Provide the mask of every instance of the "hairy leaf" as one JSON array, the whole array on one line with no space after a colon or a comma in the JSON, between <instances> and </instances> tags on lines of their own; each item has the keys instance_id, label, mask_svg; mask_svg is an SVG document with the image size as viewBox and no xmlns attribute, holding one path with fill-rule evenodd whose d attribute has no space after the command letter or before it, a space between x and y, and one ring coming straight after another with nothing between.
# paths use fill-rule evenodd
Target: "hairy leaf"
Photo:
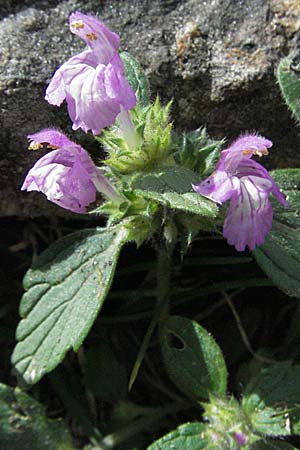
<instances>
[{"instance_id":1,"label":"hairy leaf","mask_svg":"<svg viewBox=\"0 0 300 450\"><path fill-rule=\"evenodd\" d=\"M186 168L176 166L172 166L158 172L138 177L135 179L132 187L136 190L136 193L147 199L154 200L173 209L181 210L213 218L217 215L218 208L215 203L198 194L192 190L192 183L198 182L198 176L192 171Z\"/></svg>"},{"instance_id":2,"label":"hairy leaf","mask_svg":"<svg viewBox=\"0 0 300 450\"><path fill-rule=\"evenodd\" d=\"M48 419L45 415L44 407L30 396L18 388L15 389L0 383L0 448L10 450L70 450L74 449L72 444L71 437L63 421L58 419L52 420Z\"/></svg>"},{"instance_id":3,"label":"hairy leaf","mask_svg":"<svg viewBox=\"0 0 300 450\"><path fill-rule=\"evenodd\" d=\"M300 67L299 63L294 69L292 59L288 57L281 60L281 61L278 67L277 76L278 80L281 90L283 96L288 106L297 120L300 121L300 76L299 71Z\"/></svg>"},{"instance_id":4,"label":"hairy leaf","mask_svg":"<svg viewBox=\"0 0 300 450\"><path fill-rule=\"evenodd\" d=\"M127 52L122 52L120 55L123 63L125 71L125 75L130 85L131 85L135 92L138 104L141 106L147 106L150 101L150 91L148 79L147 79L141 66L138 61Z\"/></svg>"},{"instance_id":5,"label":"hairy leaf","mask_svg":"<svg viewBox=\"0 0 300 450\"><path fill-rule=\"evenodd\" d=\"M205 449L207 444L204 438L205 425L201 423L196 422L192 423L187 423L180 426L176 429L172 431L155 442L146 449L148 450L198 450Z\"/></svg>"},{"instance_id":6,"label":"hairy leaf","mask_svg":"<svg viewBox=\"0 0 300 450\"><path fill-rule=\"evenodd\" d=\"M300 430L300 365L293 365L288 361L274 363L270 366L262 367L254 378L248 384L244 392L242 405L245 413L250 421L254 430L259 433L270 436L288 436L294 434L299 434Z\"/></svg>"},{"instance_id":7,"label":"hairy leaf","mask_svg":"<svg viewBox=\"0 0 300 450\"><path fill-rule=\"evenodd\" d=\"M171 316L165 323L161 331L161 342L163 357L167 372L171 379L178 388L189 396L207 400L210 394L221 396L225 395L227 383L227 374L226 367L221 350L214 340L205 329L190 319L178 316Z\"/></svg>"},{"instance_id":8,"label":"hairy leaf","mask_svg":"<svg viewBox=\"0 0 300 450\"><path fill-rule=\"evenodd\" d=\"M23 318L18 327L16 335L18 343L12 356L12 362L17 372L28 383L35 383L44 375L56 367L62 360L68 350L72 348L76 351L80 346L91 327L103 303L111 284L120 250L128 234L128 230L122 226L108 229L88 229L71 234L56 242L40 255L32 267L27 273L24 279L24 286L27 291L22 298L20 309L20 314Z\"/></svg>"},{"instance_id":9,"label":"hairy leaf","mask_svg":"<svg viewBox=\"0 0 300 450\"><path fill-rule=\"evenodd\" d=\"M299 207L300 197L300 169L286 169L273 171L271 174L286 195L290 207L286 209L274 202L274 218L272 230L268 235L264 244L254 251L254 255L257 261L260 266L276 285L289 295L300 298L300 235L299 231L300 225Z\"/></svg>"}]
</instances>

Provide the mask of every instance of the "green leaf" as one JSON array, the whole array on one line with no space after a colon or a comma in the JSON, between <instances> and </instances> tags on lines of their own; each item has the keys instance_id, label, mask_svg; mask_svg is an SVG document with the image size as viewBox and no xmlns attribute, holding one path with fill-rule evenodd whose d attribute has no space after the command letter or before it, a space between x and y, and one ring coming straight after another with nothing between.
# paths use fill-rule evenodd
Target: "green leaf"
<instances>
[{"instance_id":1,"label":"green leaf","mask_svg":"<svg viewBox=\"0 0 300 450\"><path fill-rule=\"evenodd\" d=\"M274 363L269 366L260 368L256 376L250 382L245 389L242 404L243 409L251 423L253 430L268 436L287 436L300 433L300 365L293 365L288 361Z\"/></svg>"},{"instance_id":2,"label":"green leaf","mask_svg":"<svg viewBox=\"0 0 300 450\"><path fill-rule=\"evenodd\" d=\"M214 340L207 331L195 322L187 318L176 316L171 316L165 322L161 330L161 344L164 362L168 375L177 387L186 394L201 400L209 398L209 394L213 394L216 396L222 396L226 395L227 377L226 367L221 350Z\"/></svg>"},{"instance_id":3,"label":"green leaf","mask_svg":"<svg viewBox=\"0 0 300 450\"><path fill-rule=\"evenodd\" d=\"M254 251L254 255L257 262L271 280L289 296L300 298L300 238L298 230L294 230L278 222L274 221L272 230L267 237L265 243Z\"/></svg>"},{"instance_id":4,"label":"green leaf","mask_svg":"<svg viewBox=\"0 0 300 450\"><path fill-rule=\"evenodd\" d=\"M274 283L286 293L291 296L300 297L300 235L299 231L300 225L299 207L300 197L300 169L286 169L273 171L271 174L286 195L289 203L289 208L287 209L274 202L274 216L273 227L271 231L268 235L264 244L256 249L254 253L256 260L260 266Z\"/></svg>"},{"instance_id":5,"label":"green leaf","mask_svg":"<svg viewBox=\"0 0 300 450\"><path fill-rule=\"evenodd\" d=\"M295 229L300 228L300 216L299 212L300 194L300 169L278 169L280 170L275 170L270 173L283 192L285 193L287 200L289 204L289 208L285 208L280 204L276 201L273 202L273 207L275 215L276 220Z\"/></svg>"},{"instance_id":6,"label":"green leaf","mask_svg":"<svg viewBox=\"0 0 300 450\"><path fill-rule=\"evenodd\" d=\"M176 429L172 431L155 442L148 447L147 450L196 450L205 449L207 443L204 437L205 425L201 423L196 422L192 423L188 423L181 425Z\"/></svg>"},{"instance_id":7,"label":"green leaf","mask_svg":"<svg viewBox=\"0 0 300 450\"><path fill-rule=\"evenodd\" d=\"M218 209L215 203L192 191L192 183L199 181L199 177L192 171L186 168L175 166L163 169L162 171L149 174L144 176L140 176L135 179L132 186L136 193L147 199L156 201L172 209L176 209L194 213L202 216L213 217L217 215Z\"/></svg>"},{"instance_id":8,"label":"green leaf","mask_svg":"<svg viewBox=\"0 0 300 450\"><path fill-rule=\"evenodd\" d=\"M174 192L181 194L192 192L192 184L199 181L199 177L196 173L191 170L173 165L175 166L165 167L161 171L144 175L139 176L134 179L132 188L136 189L140 189L144 190L157 192L162 194L167 191Z\"/></svg>"},{"instance_id":9,"label":"green leaf","mask_svg":"<svg viewBox=\"0 0 300 450\"><path fill-rule=\"evenodd\" d=\"M128 378L126 369L117 359L110 345L104 341L100 341L94 346L89 349L86 354L85 376L84 377L86 386L89 389L103 401L105 401L113 403L125 398L127 393Z\"/></svg>"},{"instance_id":10,"label":"green leaf","mask_svg":"<svg viewBox=\"0 0 300 450\"><path fill-rule=\"evenodd\" d=\"M22 298L20 309L20 314L23 319L18 326L16 336L18 343L12 356L12 362L17 372L30 384L36 383L42 376L55 368L62 360L68 350L72 348L76 351L80 346L90 329L103 303L111 284L120 250L127 237L129 231L121 225L110 229L88 229L74 233L63 238L52 245L40 255L32 267L27 273L24 279L24 286L27 291Z\"/></svg>"},{"instance_id":11,"label":"green leaf","mask_svg":"<svg viewBox=\"0 0 300 450\"><path fill-rule=\"evenodd\" d=\"M138 104L143 107L148 105L150 102L150 92L149 83L139 62L127 52L122 52L120 55L124 65L125 73L126 78L134 90L136 95Z\"/></svg>"},{"instance_id":12,"label":"green leaf","mask_svg":"<svg viewBox=\"0 0 300 450\"><path fill-rule=\"evenodd\" d=\"M278 81L281 89L282 94L288 106L297 120L300 121L300 76L299 72L300 66L298 63L298 67L295 67L296 71L292 69L292 58L283 58L278 67L277 74Z\"/></svg>"},{"instance_id":13,"label":"green leaf","mask_svg":"<svg viewBox=\"0 0 300 450\"><path fill-rule=\"evenodd\" d=\"M199 128L199 129L183 134L178 144L179 148L180 165L184 166L191 169L200 174L202 178L205 178L211 174L215 168L220 156L221 148L223 141L215 141L211 139L207 133L205 128Z\"/></svg>"},{"instance_id":14,"label":"green leaf","mask_svg":"<svg viewBox=\"0 0 300 450\"><path fill-rule=\"evenodd\" d=\"M70 450L74 449L72 444L71 437L63 421L59 419L52 420L48 419L45 415L44 407L30 396L18 388L15 389L0 383L0 448L10 450Z\"/></svg>"}]
</instances>

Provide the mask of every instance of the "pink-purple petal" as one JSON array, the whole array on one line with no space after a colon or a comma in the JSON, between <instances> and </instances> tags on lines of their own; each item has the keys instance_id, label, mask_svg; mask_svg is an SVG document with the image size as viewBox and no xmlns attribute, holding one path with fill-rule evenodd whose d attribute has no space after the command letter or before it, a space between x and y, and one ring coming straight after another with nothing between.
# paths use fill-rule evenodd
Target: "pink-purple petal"
<instances>
[{"instance_id":1,"label":"pink-purple petal","mask_svg":"<svg viewBox=\"0 0 300 450\"><path fill-rule=\"evenodd\" d=\"M280 189L267 170L256 161L254 160L243 160L240 164L237 170L237 176L241 177L244 175L255 175L255 176L267 179L272 183L272 187L271 192L279 203L280 203L287 208L289 206L284 194L280 190Z\"/></svg>"},{"instance_id":2,"label":"pink-purple petal","mask_svg":"<svg viewBox=\"0 0 300 450\"><path fill-rule=\"evenodd\" d=\"M46 90L45 95L45 99L52 105L59 106L62 104L66 97L66 92L65 85L62 74L63 73L61 69L58 69L54 74L49 85Z\"/></svg>"},{"instance_id":3,"label":"pink-purple petal","mask_svg":"<svg viewBox=\"0 0 300 450\"><path fill-rule=\"evenodd\" d=\"M129 110L133 108L136 104L136 97L134 92L132 88L125 78L124 67L119 54L116 54L112 60L110 64L109 71L107 68L105 79L105 84L107 89L110 93L114 92L114 98L122 105L125 110ZM113 67L113 70L110 68Z\"/></svg>"},{"instance_id":4,"label":"pink-purple petal","mask_svg":"<svg viewBox=\"0 0 300 450\"><path fill-rule=\"evenodd\" d=\"M73 33L84 39L90 48L72 57L56 71L46 91L45 98L50 104L60 106L64 99L67 101L68 112L73 123L73 130L80 128L86 132L90 130L95 134L100 134L102 129L113 124L123 107L127 110L132 109L136 103L135 93L125 77L123 64L118 52L120 37L108 29L104 24L93 17L77 12L70 15L70 28Z\"/></svg>"},{"instance_id":5,"label":"pink-purple petal","mask_svg":"<svg viewBox=\"0 0 300 450\"><path fill-rule=\"evenodd\" d=\"M270 230L272 226L272 220L273 214L271 204L268 198L268 192L255 187L250 180L244 180L239 182L239 187L236 186L236 190L231 198L229 207L226 216L223 228L223 236L227 239L228 243L235 246L236 250L240 251L244 251L247 245L252 251L258 245L263 243L267 234Z\"/></svg>"},{"instance_id":6,"label":"pink-purple petal","mask_svg":"<svg viewBox=\"0 0 300 450\"><path fill-rule=\"evenodd\" d=\"M240 446L242 446L246 445L248 440L246 435L244 433L240 432L236 432L234 437L236 442L240 448Z\"/></svg>"},{"instance_id":7,"label":"pink-purple petal","mask_svg":"<svg viewBox=\"0 0 300 450\"><path fill-rule=\"evenodd\" d=\"M98 63L107 64L109 61L119 48L120 40L118 35L107 28L102 22L91 16L78 12L70 14L69 21L71 32L83 39L88 46L98 57Z\"/></svg>"},{"instance_id":8,"label":"pink-purple petal","mask_svg":"<svg viewBox=\"0 0 300 450\"><path fill-rule=\"evenodd\" d=\"M73 145L77 145L69 139L68 139L66 135L58 130L53 128L48 128L50 129L44 129L39 132L32 134L31 134L27 136L28 140L39 144L45 143L58 148L62 148L69 145L75 146Z\"/></svg>"},{"instance_id":9,"label":"pink-purple petal","mask_svg":"<svg viewBox=\"0 0 300 450\"><path fill-rule=\"evenodd\" d=\"M73 119L73 129L81 128L85 131L91 129L94 134L99 134L103 128L112 124L120 111L120 105L119 101L108 96L104 85L105 73L108 68L102 65L98 65L96 69L88 69L73 80L69 87L72 96L75 100L76 115Z\"/></svg>"},{"instance_id":10,"label":"pink-purple petal","mask_svg":"<svg viewBox=\"0 0 300 450\"><path fill-rule=\"evenodd\" d=\"M241 162L251 158L255 154L267 154L269 149L272 145L271 141L263 137L256 134L249 134L241 137L235 141L233 143L230 147L222 152L222 156L224 157L224 162L226 171L233 174L238 167Z\"/></svg>"},{"instance_id":11,"label":"pink-purple petal","mask_svg":"<svg viewBox=\"0 0 300 450\"><path fill-rule=\"evenodd\" d=\"M272 142L256 134L244 135L237 140L228 148L221 153L221 157L214 173L198 185L193 186L194 190L216 202L221 203L230 200L223 228L223 233L229 244L234 245L238 251L244 251L247 245L251 251L263 243L272 226L273 210L268 196L272 193L279 203L289 207L285 197L266 169L250 158L255 154L260 156L268 153L267 149L272 146Z\"/></svg>"},{"instance_id":12,"label":"pink-purple petal","mask_svg":"<svg viewBox=\"0 0 300 450\"><path fill-rule=\"evenodd\" d=\"M114 188L94 164L88 153L79 145L71 141L62 133L55 129L46 129L28 136L30 140L38 144L43 143L49 144L58 148L42 156L30 170L27 175L20 190L37 191L44 193L49 201L53 202L66 209L79 213L85 213L89 204L95 201L97 190L114 199L119 199L119 195Z\"/></svg>"},{"instance_id":13,"label":"pink-purple petal","mask_svg":"<svg viewBox=\"0 0 300 450\"><path fill-rule=\"evenodd\" d=\"M240 137L234 141L231 145L228 150L232 152L245 152L245 150L251 150L254 154L254 152L263 150L272 147L272 141L269 140L255 133L253 134L246 134Z\"/></svg>"},{"instance_id":14,"label":"pink-purple petal","mask_svg":"<svg viewBox=\"0 0 300 450\"><path fill-rule=\"evenodd\" d=\"M229 177L227 173L222 166L222 162L216 169L214 173L207 178L198 185L193 185L193 189L200 194L218 203L222 203L229 199L233 192L233 187L231 177Z\"/></svg>"},{"instance_id":15,"label":"pink-purple petal","mask_svg":"<svg viewBox=\"0 0 300 450\"><path fill-rule=\"evenodd\" d=\"M44 193L49 201L53 202L66 209L79 213L85 213L87 205L96 200L96 190L95 186L91 180L91 176L85 166L90 167L89 155L85 162L85 155L76 147L68 150L64 149L55 150L40 158L28 173L20 190L34 191L33 190Z\"/></svg>"},{"instance_id":16,"label":"pink-purple petal","mask_svg":"<svg viewBox=\"0 0 300 450\"><path fill-rule=\"evenodd\" d=\"M97 67L97 60L94 55L90 50L86 50L72 57L58 69L54 74L46 90L45 95L45 99L51 104L59 107L66 98L68 91L68 86L71 82L80 72L84 70L85 66L92 67Z\"/></svg>"}]
</instances>

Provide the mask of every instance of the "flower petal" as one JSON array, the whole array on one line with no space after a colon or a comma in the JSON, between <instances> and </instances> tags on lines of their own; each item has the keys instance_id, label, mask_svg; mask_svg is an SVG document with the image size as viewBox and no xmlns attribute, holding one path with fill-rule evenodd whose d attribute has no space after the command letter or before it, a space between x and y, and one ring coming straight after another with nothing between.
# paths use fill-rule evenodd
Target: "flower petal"
<instances>
[{"instance_id":1,"label":"flower petal","mask_svg":"<svg viewBox=\"0 0 300 450\"><path fill-rule=\"evenodd\" d=\"M29 140L39 144L46 143L58 148L62 148L66 146L74 146L78 145L76 144L67 138L67 136L58 130L54 128L50 128L48 129L44 129L36 133L26 136Z\"/></svg>"},{"instance_id":2,"label":"flower petal","mask_svg":"<svg viewBox=\"0 0 300 450\"><path fill-rule=\"evenodd\" d=\"M137 104L134 91L125 78L124 65L118 53L119 41L119 36L108 29L104 24L93 17L77 12L70 15L70 27L72 32L84 39L90 48L71 58L56 71L46 91L45 98L51 104L60 106L65 98L67 104L68 112L73 122L73 130L81 128L86 132L91 129L94 134L100 134L102 128L112 125L123 106L126 110L132 109Z\"/></svg>"},{"instance_id":3,"label":"flower petal","mask_svg":"<svg viewBox=\"0 0 300 450\"><path fill-rule=\"evenodd\" d=\"M222 203L229 199L232 195L234 191L233 185L231 179L227 173L224 169L222 164L219 164L216 169L214 173L207 178L198 185L192 185L194 190L200 194L218 203Z\"/></svg>"},{"instance_id":4,"label":"flower petal","mask_svg":"<svg viewBox=\"0 0 300 450\"><path fill-rule=\"evenodd\" d=\"M63 72L63 66L57 70L56 71L53 76L48 87L47 88L45 94L45 98L48 102L48 103L52 105L59 106L62 104L66 97L66 92L65 85L62 74Z\"/></svg>"},{"instance_id":5,"label":"flower petal","mask_svg":"<svg viewBox=\"0 0 300 450\"><path fill-rule=\"evenodd\" d=\"M280 189L267 170L257 162L254 160L243 160L239 166L236 172L236 176L241 178L245 175L252 175L263 178L269 180L272 184L271 192L279 203L283 204L287 208L289 206L284 194L280 190Z\"/></svg>"},{"instance_id":6,"label":"flower petal","mask_svg":"<svg viewBox=\"0 0 300 450\"><path fill-rule=\"evenodd\" d=\"M272 142L265 138L256 134L249 134L241 137L236 140L229 148L224 150L221 154L221 158L224 162L224 166L226 171L234 176L236 170L242 161L249 159L255 154L261 155L264 154L268 154L267 149L272 146Z\"/></svg>"},{"instance_id":7,"label":"flower petal","mask_svg":"<svg viewBox=\"0 0 300 450\"><path fill-rule=\"evenodd\" d=\"M80 213L84 213L88 205L96 199L96 188L92 178L97 176L97 169L94 165L90 157L85 150L70 141L61 133L58 133L67 140L67 147L58 149L48 153L38 160L28 173L20 190L37 191L44 193L49 201L53 202L66 209ZM42 136L42 140L44 140L45 133L41 132L36 134ZM68 146L73 143L73 147Z\"/></svg>"},{"instance_id":8,"label":"flower petal","mask_svg":"<svg viewBox=\"0 0 300 450\"><path fill-rule=\"evenodd\" d=\"M75 102L76 113L76 117L72 118L73 122L73 129L82 128L85 132L91 129L94 134L99 134L103 128L112 124L115 120L120 111L120 106L119 101L108 96L105 87L105 75L106 67L103 65L98 65L96 69L88 68L73 79L69 86L69 93L73 98Z\"/></svg>"},{"instance_id":9,"label":"flower petal","mask_svg":"<svg viewBox=\"0 0 300 450\"><path fill-rule=\"evenodd\" d=\"M59 205L74 212L83 213L85 212L88 205L96 200L96 190L95 186L86 170L83 167L80 158L76 156L73 166L60 177L57 182L59 186L63 196L55 201ZM47 196L49 200L51 199Z\"/></svg>"},{"instance_id":10,"label":"flower petal","mask_svg":"<svg viewBox=\"0 0 300 450\"><path fill-rule=\"evenodd\" d=\"M136 104L136 97L133 89L130 85L125 77L124 68L122 61L119 55L120 54L116 54L107 67L105 71L105 88L108 96L115 99L127 110L132 109Z\"/></svg>"},{"instance_id":11,"label":"flower petal","mask_svg":"<svg viewBox=\"0 0 300 450\"><path fill-rule=\"evenodd\" d=\"M40 158L30 170L27 175L20 190L37 191L44 193L49 201L51 201L66 209L79 213L85 213L88 205L95 201L97 190L112 200L120 202L123 199L106 177L104 176L94 164L90 156L83 148L69 140L64 134L54 129L46 129L27 137L37 143L45 142L50 143L58 148Z\"/></svg>"},{"instance_id":12,"label":"flower petal","mask_svg":"<svg viewBox=\"0 0 300 450\"><path fill-rule=\"evenodd\" d=\"M224 237L239 251L244 251L247 245L251 250L263 243L267 234L272 226L273 210L268 196L271 192L279 202L288 207L285 197L266 169L250 158L255 154L260 156L267 153L272 144L270 140L256 134L249 134L239 138L228 148L221 153L221 157L213 174L199 185L193 187L199 193L221 204L226 200L230 199L230 204L226 216L223 228Z\"/></svg>"},{"instance_id":13,"label":"flower petal","mask_svg":"<svg viewBox=\"0 0 300 450\"><path fill-rule=\"evenodd\" d=\"M53 182L59 175L60 177L65 169L63 165L60 165L54 162L55 156L60 153L60 150L56 150L49 153L40 158L30 170L27 175L21 188L21 190L33 191L34 190L39 191L45 193L50 189L51 191Z\"/></svg>"},{"instance_id":14,"label":"flower petal","mask_svg":"<svg viewBox=\"0 0 300 450\"><path fill-rule=\"evenodd\" d=\"M252 251L257 245L261 245L264 241L267 234L270 230L272 226L272 221L273 213L271 204L268 197L272 187L272 182L266 179L253 176L246 176L240 179L234 177L233 182L235 187L235 191L231 198L230 205L227 212L223 228L223 236L227 239L228 243L235 246L236 250L240 251L244 251L247 245Z\"/></svg>"},{"instance_id":15,"label":"flower petal","mask_svg":"<svg viewBox=\"0 0 300 450\"><path fill-rule=\"evenodd\" d=\"M70 15L69 22L71 32L82 38L97 57L98 63L107 64L113 56L118 50L120 42L119 36L115 33L109 30L102 22L91 16L83 14L79 12L75 12Z\"/></svg>"},{"instance_id":16,"label":"flower petal","mask_svg":"<svg viewBox=\"0 0 300 450\"><path fill-rule=\"evenodd\" d=\"M97 65L97 60L93 52L86 50L72 57L58 69L57 69L52 78L46 90L45 95L45 99L51 104L56 106L60 106L62 102L66 99L67 93L67 89L69 84L73 78L86 68L86 66L95 68Z\"/></svg>"},{"instance_id":17,"label":"flower petal","mask_svg":"<svg viewBox=\"0 0 300 450\"><path fill-rule=\"evenodd\" d=\"M74 63L78 58L73 57L59 69L61 78L65 91L65 95L68 107L68 111L73 123L73 130L81 128L86 132L91 129L94 134L99 134L102 128L110 125L115 122L117 116L120 112L120 106L130 109L135 106L136 100L135 95L133 90L125 78L123 66L118 54L107 66L100 64L95 68L85 63ZM46 95L46 100L53 100L52 93L52 86L50 82Z\"/></svg>"}]
</instances>

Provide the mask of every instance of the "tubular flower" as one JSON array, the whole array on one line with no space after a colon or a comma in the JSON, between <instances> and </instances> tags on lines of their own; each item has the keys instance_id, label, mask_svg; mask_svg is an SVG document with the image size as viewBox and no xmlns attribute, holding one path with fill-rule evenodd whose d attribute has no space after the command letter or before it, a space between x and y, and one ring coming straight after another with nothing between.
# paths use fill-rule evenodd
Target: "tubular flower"
<instances>
[{"instance_id":1,"label":"tubular flower","mask_svg":"<svg viewBox=\"0 0 300 450\"><path fill-rule=\"evenodd\" d=\"M220 204L230 199L223 228L223 234L229 244L234 245L237 251L244 251L247 245L251 250L263 243L272 226L273 211L269 198L271 192L278 201L288 208L288 203L279 188L266 169L250 158L254 155L262 156L268 154L268 150L272 145L271 141L255 134L249 134L239 138L227 149L223 151L214 173L198 185L193 185L194 190L200 194Z\"/></svg>"},{"instance_id":2,"label":"tubular flower","mask_svg":"<svg viewBox=\"0 0 300 450\"><path fill-rule=\"evenodd\" d=\"M88 49L72 57L56 71L46 91L45 99L52 105L60 106L65 99L69 114L75 131L79 128L86 132L90 129L95 134L99 134L103 128L113 124L122 107L127 111L135 106L136 100L134 92L125 77L123 64L118 52L120 38L94 17L75 12L70 15L69 22L71 32L82 38L88 44Z\"/></svg>"},{"instance_id":3,"label":"tubular flower","mask_svg":"<svg viewBox=\"0 0 300 450\"><path fill-rule=\"evenodd\" d=\"M119 195L110 184L108 180L101 174L99 169L96 167L88 154L82 147L71 141L62 133L54 129L45 129L35 134L29 135L28 138L31 142L29 148L34 149L42 148L46 143L48 148L55 149L39 159L28 173L20 190L37 191L44 193L48 200L64 208L77 213L85 213L88 205L96 200L96 191L98 190L114 200L120 199Z\"/></svg>"}]
</instances>

